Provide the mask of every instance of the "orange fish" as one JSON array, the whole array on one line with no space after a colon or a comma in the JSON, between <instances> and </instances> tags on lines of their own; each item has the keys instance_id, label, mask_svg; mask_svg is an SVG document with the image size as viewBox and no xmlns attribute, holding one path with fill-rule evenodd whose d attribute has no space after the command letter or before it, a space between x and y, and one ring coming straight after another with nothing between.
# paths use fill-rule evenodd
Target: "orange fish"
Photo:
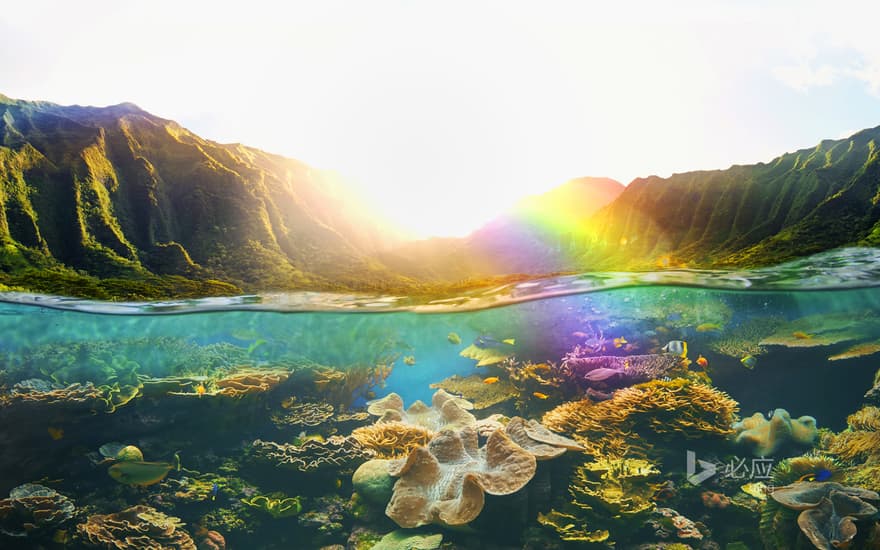
<instances>
[{"instance_id":1,"label":"orange fish","mask_svg":"<svg viewBox=\"0 0 880 550\"><path fill-rule=\"evenodd\" d=\"M488 377L482 381L486 384L493 384L498 382L500 378L496 377Z\"/></svg>"},{"instance_id":2,"label":"orange fish","mask_svg":"<svg viewBox=\"0 0 880 550\"><path fill-rule=\"evenodd\" d=\"M47 429L48 433L53 440L58 440L62 439L64 435L64 431L62 428L48 427Z\"/></svg>"},{"instance_id":3,"label":"orange fish","mask_svg":"<svg viewBox=\"0 0 880 550\"><path fill-rule=\"evenodd\" d=\"M196 393L200 396L204 395L207 391L205 385L200 383L195 388L195 393Z\"/></svg>"},{"instance_id":4,"label":"orange fish","mask_svg":"<svg viewBox=\"0 0 880 550\"><path fill-rule=\"evenodd\" d=\"M549 396L543 393L539 392L533 392L533 394L532 395L537 398L543 400L548 398Z\"/></svg>"},{"instance_id":5,"label":"orange fish","mask_svg":"<svg viewBox=\"0 0 880 550\"><path fill-rule=\"evenodd\" d=\"M628 343L626 339L622 336L621 337L615 338L614 337L613 341L615 348L620 348L624 345Z\"/></svg>"},{"instance_id":6,"label":"orange fish","mask_svg":"<svg viewBox=\"0 0 880 550\"><path fill-rule=\"evenodd\" d=\"M699 355L696 361L697 365L698 365L703 368L706 368L708 365L708 361L706 358L701 355Z\"/></svg>"}]
</instances>

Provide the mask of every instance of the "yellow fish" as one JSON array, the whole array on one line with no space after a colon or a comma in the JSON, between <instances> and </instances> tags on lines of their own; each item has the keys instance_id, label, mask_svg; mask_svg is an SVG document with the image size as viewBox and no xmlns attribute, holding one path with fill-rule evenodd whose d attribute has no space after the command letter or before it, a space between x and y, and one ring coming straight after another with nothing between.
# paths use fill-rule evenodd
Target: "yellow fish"
<instances>
[{"instance_id":1,"label":"yellow fish","mask_svg":"<svg viewBox=\"0 0 880 550\"><path fill-rule=\"evenodd\" d=\"M142 486L147 486L158 483L164 479L170 471L175 470L180 471L180 463L179 456L174 454L174 463L133 461L118 462L109 468L108 473L112 478L121 483L129 485Z\"/></svg>"},{"instance_id":2,"label":"yellow fish","mask_svg":"<svg viewBox=\"0 0 880 550\"><path fill-rule=\"evenodd\" d=\"M696 361L696 362L700 367L705 368L708 366L708 360L704 357L701 355L699 355L697 360Z\"/></svg>"},{"instance_id":3,"label":"yellow fish","mask_svg":"<svg viewBox=\"0 0 880 550\"><path fill-rule=\"evenodd\" d=\"M450 344L457 345L461 343L461 338L458 334L454 332L450 332L447 336L447 339Z\"/></svg>"},{"instance_id":4,"label":"yellow fish","mask_svg":"<svg viewBox=\"0 0 880 550\"><path fill-rule=\"evenodd\" d=\"M614 337L613 341L615 348L619 348L628 343L626 339L622 336L621 337L615 338Z\"/></svg>"},{"instance_id":5,"label":"yellow fish","mask_svg":"<svg viewBox=\"0 0 880 550\"><path fill-rule=\"evenodd\" d=\"M533 394L532 395L537 398L540 399L544 400L548 398L549 396L543 393L539 392L533 392Z\"/></svg>"},{"instance_id":6,"label":"yellow fish","mask_svg":"<svg viewBox=\"0 0 880 550\"><path fill-rule=\"evenodd\" d=\"M685 341L677 340L672 340L665 345L662 349L662 351L676 355L678 355L683 358L687 358L687 344Z\"/></svg>"},{"instance_id":7,"label":"yellow fish","mask_svg":"<svg viewBox=\"0 0 880 550\"><path fill-rule=\"evenodd\" d=\"M204 384L200 383L195 388L195 393L199 395L200 397L203 395L207 392L207 390Z\"/></svg>"},{"instance_id":8,"label":"yellow fish","mask_svg":"<svg viewBox=\"0 0 880 550\"><path fill-rule=\"evenodd\" d=\"M64 436L64 430L61 428L52 427L48 427L47 430L48 433L51 438L56 441L62 439Z\"/></svg>"},{"instance_id":9,"label":"yellow fish","mask_svg":"<svg viewBox=\"0 0 880 550\"><path fill-rule=\"evenodd\" d=\"M696 329L697 332L717 332L722 330L721 324L713 323L704 323L697 326Z\"/></svg>"},{"instance_id":10,"label":"yellow fish","mask_svg":"<svg viewBox=\"0 0 880 550\"><path fill-rule=\"evenodd\" d=\"M496 377L487 377L482 381L486 384L493 384L498 382L500 378Z\"/></svg>"},{"instance_id":11,"label":"yellow fish","mask_svg":"<svg viewBox=\"0 0 880 550\"><path fill-rule=\"evenodd\" d=\"M515 339L513 338L510 338L502 340L502 344L503 343L510 345L515 345Z\"/></svg>"},{"instance_id":12,"label":"yellow fish","mask_svg":"<svg viewBox=\"0 0 880 550\"><path fill-rule=\"evenodd\" d=\"M404 356L403 363L408 366L412 366L416 364L416 360L414 356L410 355L405 357Z\"/></svg>"}]
</instances>

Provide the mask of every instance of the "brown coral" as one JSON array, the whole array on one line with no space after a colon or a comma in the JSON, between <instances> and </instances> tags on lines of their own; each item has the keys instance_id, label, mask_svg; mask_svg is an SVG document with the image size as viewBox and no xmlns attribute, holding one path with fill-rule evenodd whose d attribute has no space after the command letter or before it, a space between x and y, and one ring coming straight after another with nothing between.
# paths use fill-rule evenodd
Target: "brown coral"
<instances>
[{"instance_id":1,"label":"brown coral","mask_svg":"<svg viewBox=\"0 0 880 550\"><path fill-rule=\"evenodd\" d=\"M400 422L418 426L434 431L439 431L445 429L457 429L475 425L476 421L475 417L465 409L473 408L472 404L463 399L453 396L440 388L433 396L431 408L418 400L405 410L402 398L395 393L391 393L385 397L370 403L367 410L370 414L380 417L378 422Z\"/></svg>"},{"instance_id":2,"label":"brown coral","mask_svg":"<svg viewBox=\"0 0 880 550\"><path fill-rule=\"evenodd\" d=\"M7 406L36 407L60 407L79 410L87 410L106 411L109 406L106 393L103 389L90 382L83 384L75 383L63 388L44 387L38 384L28 384L28 380L13 386L9 393L1 397L0 404Z\"/></svg>"},{"instance_id":3,"label":"brown coral","mask_svg":"<svg viewBox=\"0 0 880 550\"><path fill-rule=\"evenodd\" d=\"M214 382L217 389L216 394L228 397L239 398L249 395L264 393L274 388L286 380L290 376L290 371L281 369L244 369Z\"/></svg>"},{"instance_id":4,"label":"brown coral","mask_svg":"<svg viewBox=\"0 0 880 550\"><path fill-rule=\"evenodd\" d=\"M559 456L569 450L583 450L582 446L572 439L552 433L535 420L525 420L520 417L512 417L504 429L511 440L536 457L537 460L548 460Z\"/></svg>"},{"instance_id":5,"label":"brown coral","mask_svg":"<svg viewBox=\"0 0 880 550\"><path fill-rule=\"evenodd\" d=\"M334 411L334 407L327 403L301 403L303 404L293 405L285 411L277 413L272 415L272 420L275 425L280 427L285 426L298 428L303 427L316 427L328 421L333 417Z\"/></svg>"},{"instance_id":6,"label":"brown coral","mask_svg":"<svg viewBox=\"0 0 880 550\"><path fill-rule=\"evenodd\" d=\"M659 439L682 438L725 437L731 434L738 404L725 393L706 385L683 379L676 379L671 381L653 381L617 391L611 399L597 403L587 400L562 404L544 415L542 424L551 430L573 436L594 455L621 457L633 452L644 455L651 447L651 442Z\"/></svg>"},{"instance_id":7,"label":"brown coral","mask_svg":"<svg viewBox=\"0 0 880 550\"><path fill-rule=\"evenodd\" d=\"M431 384L430 388L442 389L452 394L460 395L465 399L473 403L473 408L477 410L485 409L512 400L520 394L515 387L507 380L501 380L492 384L485 384L483 378L475 374L465 377L454 375L445 379L440 382Z\"/></svg>"},{"instance_id":8,"label":"brown coral","mask_svg":"<svg viewBox=\"0 0 880 550\"><path fill-rule=\"evenodd\" d=\"M838 434L823 438L823 445L828 453L835 455L845 460L872 463L880 463L880 408L872 406L866 406L848 417L848 429Z\"/></svg>"},{"instance_id":9,"label":"brown coral","mask_svg":"<svg viewBox=\"0 0 880 550\"><path fill-rule=\"evenodd\" d=\"M427 444L434 435L430 430L420 426L407 424L400 422L381 422L373 425L361 427L354 430L350 435L366 448L374 450L379 458L396 458L407 455L415 448Z\"/></svg>"},{"instance_id":10,"label":"brown coral","mask_svg":"<svg viewBox=\"0 0 880 550\"><path fill-rule=\"evenodd\" d=\"M0 500L0 532L8 536L17 537L27 536L31 533L45 532L74 517L75 507L71 500L51 489L42 485L27 483L11 490L8 498Z\"/></svg>"},{"instance_id":11,"label":"brown coral","mask_svg":"<svg viewBox=\"0 0 880 550\"><path fill-rule=\"evenodd\" d=\"M484 448L478 448L478 438L474 427L466 427L457 432L448 430L440 432L427 446L414 449L406 459L395 461L389 469L391 475L399 478L394 487L394 492L385 513L401 527L411 528L432 523L450 526L466 524L479 516L484 504L484 493L495 495L506 495L521 489L533 477L536 467L536 458L516 444L500 429L491 434Z\"/></svg>"},{"instance_id":12,"label":"brown coral","mask_svg":"<svg viewBox=\"0 0 880 550\"><path fill-rule=\"evenodd\" d=\"M327 468L341 468L350 466L357 462L375 457L375 452L366 448L352 437L332 436L325 441L309 439L301 445L283 444L269 441L255 440L252 445L254 455L257 459L273 463L279 466L288 467L303 472L307 472Z\"/></svg>"},{"instance_id":13,"label":"brown coral","mask_svg":"<svg viewBox=\"0 0 880 550\"><path fill-rule=\"evenodd\" d=\"M177 518L166 515L148 506L138 505L114 514L90 516L86 522L77 526L77 532L88 546L118 550L196 550L196 545L188 533L182 529L183 523Z\"/></svg>"}]
</instances>

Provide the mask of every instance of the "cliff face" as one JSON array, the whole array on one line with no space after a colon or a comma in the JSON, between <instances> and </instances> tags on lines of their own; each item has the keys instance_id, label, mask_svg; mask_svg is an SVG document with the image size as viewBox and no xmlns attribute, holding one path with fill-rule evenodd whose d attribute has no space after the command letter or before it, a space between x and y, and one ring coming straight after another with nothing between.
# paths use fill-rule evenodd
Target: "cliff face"
<instances>
[{"instance_id":1,"label":"cliff face","mask_svg":"<svg viewBox=\"0 0 880 550\"><path fill-rule=\"evenodd\" d=\"M880 127L859 132L848 139L823 141L817 147L783 155L766 164L732 167L726 170L690 172L666 178L652 177L633 181L618 198L590 219L592 241L579 256L578 268L638 268L683 264L703 267L718 266L741 267L770 264L849 244L873 244L878 241L880 170L878 163Z\"/></svg>"},{"instance_id":2,"label":"cliff face","mask_svg":"<svg viewBox=\"0 0 880 550\"><path fill-rule=\"evenodd\" d=\"M223 145L200 138L175 123L150 114L129 103L106 108L64 107L48 103L16 101L0 97L0 235L3 246L0 264L6 271L25 265L62 265L100 277L125 277L149 274L221 279L246 288L289 288L334 280L343 284L391 276L372 259L378 250L398 241L322 174L305 164L241 145Z\"/></svg>"}]
</instances>

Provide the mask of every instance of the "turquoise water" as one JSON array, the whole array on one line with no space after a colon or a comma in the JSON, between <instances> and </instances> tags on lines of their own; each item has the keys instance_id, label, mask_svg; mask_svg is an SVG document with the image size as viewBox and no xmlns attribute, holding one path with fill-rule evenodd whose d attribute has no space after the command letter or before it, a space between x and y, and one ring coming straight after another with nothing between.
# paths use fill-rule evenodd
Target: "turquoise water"
<instances>
[{"instance_id":1,"label":"turquoise water","mask_svg":"<svg viewBox=\"0 0 880 550\"><path fill-rule=\"evenodd\" d=\"M670 341L686 342L689 362L658 378L663 383L690 377L725 392L739 403L739 417L785 409L792 417L813 416L820 430L846 430L848 416L867 403L880 358L869 347L880 340L880 291L874 271L879 264L871 251L845 251L776 269L747 272L678 272L662 274L589 274L508 286L447 301L421 303L402 297L359 297L313 294L256 296L156 304L108 304L9 293L0 308L0 382L2 386L0 496L25 483L37 483L71 500L75 510L29 528L29 511L0 512L1 547L102 547L81 528L89 518L143 504L184 522L179 530L204 546L208 531L221 534L228 548L318 548L334 544L363 549L398 527L379 504L353 500L352 473L366 458L314 471L294 471L254 459L254 440L302 445L306 436L346 436L358 425L372 425L376 416L351 425L331 419L313 426L276 421L299 404L327 403L335 415L363 411L367 403L396 392L407 406L419 399L430 404L435 384L453 376L481 376L469 391L449 390L474 402L481 392L510 382L520 394L471 412L478 420L495 413L538 420L554 407L584 397L583 387L528 386L511 381L530 364L561 364L576 346L595 346L587 355L607 357L659 356ZM596 457L570 449L563 458L537 463L539 476L511 496L489 496L482 514L465 529L434 521L416 532L443 535L447 548L492 548L583 547L585 541L570 541L536 519L572 499L568 485L578 464ZM621 547L670 543L763 546L758 524L764 503L756 500L737 514L701 505L699 492L679 491L671 506L705 528L699 543L646 528L658 509L669 509L671 502L654 499L649 510L610 531ZM119 461L101 447L109 443L138 446L145 458L134 462L170 464L157 482L144 486L112 478L107 469ZM662 441L663 452L653 456L668 482L683 486L685 450L702 443ZM240 396L223 395L219 382L241 373L284 372L282 381ZM299 513L280 517L246 502L256 495L298 499ZM483 368L460 353L476 342L509 359ZM91 383L106 401L73 402L70 394L51 401L49 393ZM702 447L722 461L731 456L753 456L748 449L720 440ZM737 485L718 480L711 490L728 498L747 499ZM800 455L821 444L818 436L812 443L780 449L774 460ZM351 383L316 383L329 369ZM837 358L858 344L864 347L851 358ZM793 522L792 544L805 544ZM620 388L597 385L606 398ZM187 547L187 542L165 542L166 547ZM183 469L173 468L175 452Z\"/></svg>"}]
</instances>

